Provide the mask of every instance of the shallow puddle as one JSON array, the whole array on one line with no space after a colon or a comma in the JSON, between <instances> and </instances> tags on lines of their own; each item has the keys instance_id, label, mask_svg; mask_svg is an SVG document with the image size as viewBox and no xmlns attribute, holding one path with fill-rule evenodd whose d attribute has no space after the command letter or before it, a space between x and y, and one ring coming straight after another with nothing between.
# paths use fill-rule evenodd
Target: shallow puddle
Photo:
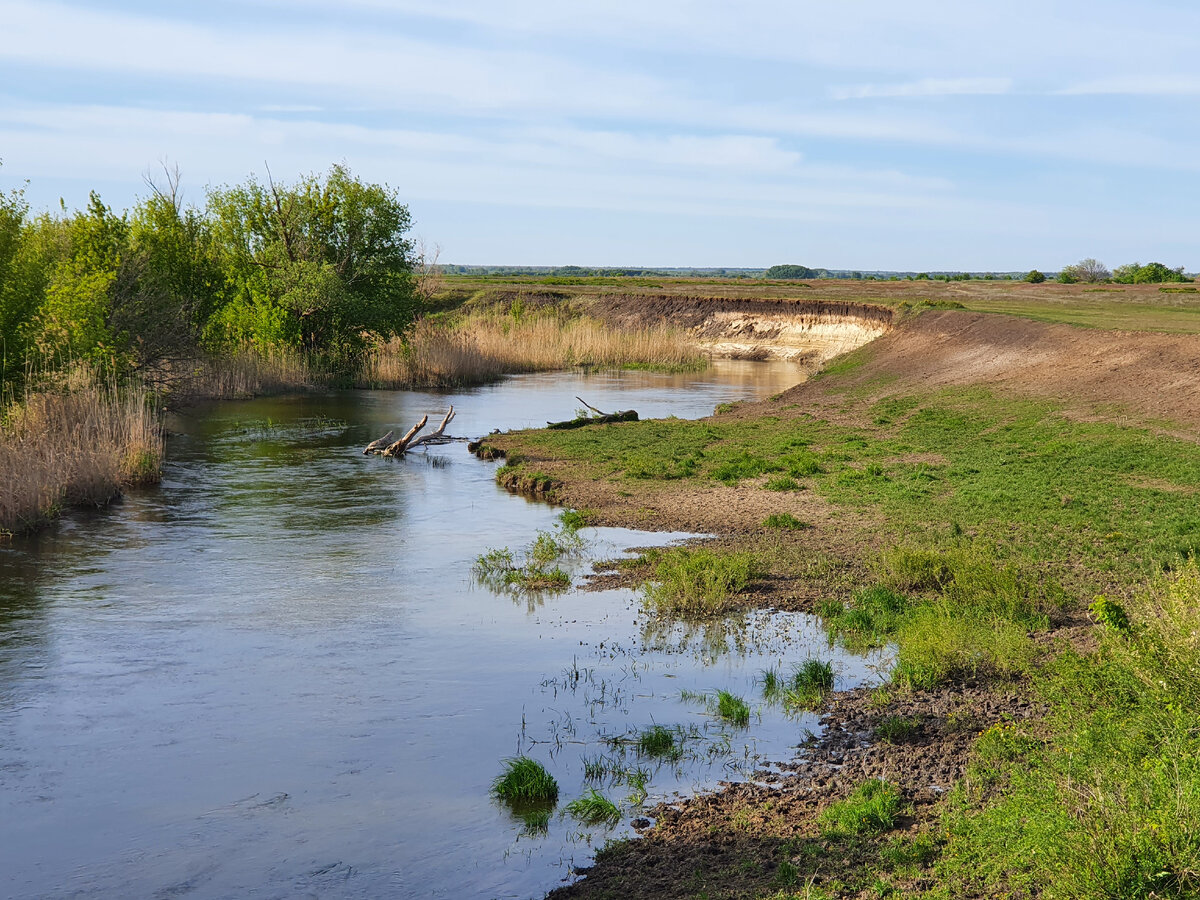
<instances>
[{"instance_id":1,"label":"shallow puddle","mask_svg":"<svg viewBox=\"0 0 1200 900\"><path fill-rule=\"evenodd\" d=\"M788 758L816 720L763 701L758 677L767 666L789 667L812 656L835 660L840 687L875 678L871 660L833 653L806 616L758 613L703 630L648 623L633 591L569 592L537 598L493 593L474 582L471 562L487 548L523 546L554 524L557 509L509 495L494 486L493 469L453 443L393 460L360 455L369 439L454 403L460 412L449 431L470 436L572 416L579 396L600 409L636 409L644 416L708 414L717 403L775 394L799 379L789 366L742 363L698 375L613 374L529 376L454 395L365 392L215 405L173 419L165 481L102 512L74 515L39 536L0 549L0 858L9 892L18 897L539 897L656 801L747 776L763 761ZM549 820L534 827L489 796L504 759L518 753L543 761L560 783L560 800ZM630 547L672 539L612 529L584 529L588 542L576 570ZM593 787L622 807L620 825L584 826L564 811L567 803ZM751 710L748 726L736 727L715 716L706 699L718 689L745 697ZM670 730L676 750L658 757L636 752L636 736L655 723Z\"/></svg>"}]
</instances>

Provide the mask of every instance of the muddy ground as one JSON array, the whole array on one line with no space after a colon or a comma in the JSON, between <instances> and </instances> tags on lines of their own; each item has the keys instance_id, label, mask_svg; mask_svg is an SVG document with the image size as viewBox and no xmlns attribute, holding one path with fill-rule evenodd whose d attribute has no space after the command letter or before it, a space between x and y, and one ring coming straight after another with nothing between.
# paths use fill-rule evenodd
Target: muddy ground
<instances>
[{"instance_id":1,"label":"muddy ground","mask_svg":"<svg viewBox=\"0 0 1200 900\"><path fill-rule=\"evenodd\" d=\"M552 892L554 898L756 897L819 888L844 897L878 897L868 875L879 858L879 845L821 836L817 813L867 778L882 777L900 786L909 808L898 833L915 835L932 829L940 798L962 777L976 736L995 723L1037 716L1039 709L1021 684L962 684L927 692L896 693L861 690L832 695L824 709L822 737L799 742L795 760L781 760L757 781L655 808L640 822L642 837L602 852L580 881ZM874 396L980 383L996 394L1045 398L1066 404L1068 415L1162 428L1195 440L1200 429L1200 337L1092 330L963 311L932 311L904 321L871 345L862 366L837 377L806 382L767 402L742 405L722 417L813 415L859 425ZM572 482L568 468L540 459L537 466L562 480L556 499L574 507L596 510L603 524L714 533L724 545L743 546L764 540L760 523L781 502L752 481L734 487L676 482L630 497L608 482ZM757 606L802 609L855 583L875 532L868 514L837 509L807 490L787 498L794 515L819 526L805 534L806 550L844 560L844 568L811 585L806 579L781 579L761 587L747 601ZM1063 622L1045 640L1047 651L1056 640L1087 645L1091 628L1083 618ZM918 862L889 877L900 892L930 887L930 872ZM882 721L898 717L911 725L902 739L884 740L878 730ZM598 577L603 584L630 577L613 570Z\"/></svg>"}]
</instances>

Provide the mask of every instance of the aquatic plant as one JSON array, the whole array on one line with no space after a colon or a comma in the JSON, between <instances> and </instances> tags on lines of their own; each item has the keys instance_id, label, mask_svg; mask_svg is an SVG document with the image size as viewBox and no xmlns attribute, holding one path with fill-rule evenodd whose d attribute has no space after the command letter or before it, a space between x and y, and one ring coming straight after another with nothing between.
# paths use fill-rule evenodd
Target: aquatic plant
<instances>
[{"instance_id":1,"label":"aquatic plant","mask_svg":"<svg viewBox=\"0 0 1200 900\"><path fill-rule=\"evenodd\" d=\"M733 598L747 587L751 580L762 572L757 556L744 552L720 553L704 548L676 548L662 554L653 566L652 579L643 586L643 593L650 607L659 614L700 617L717 615L731 608Z\"/></svg>"},{"instance_id":2,"label":"aquatic plant","mask_svg":"<svg viewBox=\"0 0 1200 900\"><path fill-rule=\"evenodd\" d=\"M520 756L504 760L504 772L493 781L492 792L498 799L515 804L552 804L557 801L559 790L557 782L541 763L528 757Z\"/></svg>"},{"instance_id":3,"label":"aquatic plant","mask_svg":"<svg viewBox=\"0 0 1200 900\"><path fill-rule=\"evenodd\" d=\"M614 825L620 820L621 814L620 810L614 803L592 788L583 796L574 800L567 804L566 809L570 814L584 824L603 824Z\"/></svg>"},{"instance_id":4,"label":"aquatic plant","mask_svg":"<svg viewBox=\"0 0 1200 900\"><path fill-rule=\"evenodd\" d=\"M716 694L716 712L723 719L738 727L744 727L749 724L750 710L744 699L724 690L718 690Z\"/></svg>"},{"instance_id":5,"label":"aquatic plant","mask_svg":"<svg viewBox=\"0 0 1200 900\"><path fill-rule=\"evenodd\" d=\"M670 730L660 725L655 725L650 728L644 730L639 734L637 742L637 749L640 754L651 756L662 756L670 753L675 746L675 736Z\"/></svg>"}]
</instances>

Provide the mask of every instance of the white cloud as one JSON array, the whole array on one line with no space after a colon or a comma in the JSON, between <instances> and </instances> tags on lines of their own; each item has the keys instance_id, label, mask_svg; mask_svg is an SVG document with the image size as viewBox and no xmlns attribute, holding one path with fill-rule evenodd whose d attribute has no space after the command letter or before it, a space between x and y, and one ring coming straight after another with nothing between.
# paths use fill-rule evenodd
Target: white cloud
<instances>
[{"instance_id":1,"label":"white cloud","mask_svg":"<svg viewBox=\"0 0 1200 900\"><path fill-rule=\"evenodd\" d=\"M835 87L830 90L830 95L836 100L883 98L903 98L978 95L996 95L1010 93L1014 82L1009 78L966 78L948 79L926 78L910 82L886 84L868 84Z\"/></svg>"}]
</instances>

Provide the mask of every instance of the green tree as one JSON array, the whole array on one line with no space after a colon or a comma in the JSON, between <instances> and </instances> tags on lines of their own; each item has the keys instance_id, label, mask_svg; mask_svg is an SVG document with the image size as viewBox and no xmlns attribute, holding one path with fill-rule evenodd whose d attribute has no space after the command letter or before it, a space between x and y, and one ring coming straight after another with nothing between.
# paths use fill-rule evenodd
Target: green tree
<instances>
[{"instance_id":1,"label":"green tree","mask_svg":"<svg viewBox=\"0 0 1200 900\"><path fill-rule=\"evenodd\" d=\"M1038 270L1034 269L1028 272L1024 278L1024 281L1035 284L1042 283L1046 280L1046 276Z\"/></svg>"},{"instance_id":2,"label":"green tree","mask_svg":"<svg viewBox=\"0 0 1200 900\"><path fill-rule=\"evenodd\" d=\"M406 236L411 224L409 212L389 187L362 182L337 165L323 178L309 176L290 186L250 179L244 185L209 192L208 208L229 282L223 306L210 325L209 337L219 342L250 340L257 343L292 345L325 355L336 363L347 363L369 334L387 338L400 332L414 317L417 307L413 275L413 248Z\"/></svg>"},{"instance_id":3,"label":"green tree","mask_svg":"<svg viewBox=\"0 0 1200 900\"><path fill-rule=\"evenodd\" d=\"M1170 268L1159 262L1152 262L1145 265L1136 262L1115 268L1112 278L1119 283L1130 284L1153 283L1172 283L1185 282L1189 280L1183 273L1183 267Z\"/></svg>"},{"instance_id":4,"label":"green tree","mask_svg":"<svg viewBox=\"0 0 1200 900\"><path fill-rule=\"evenodd\" d=\"M792 280L811 279L819 277L819 271L802 265L788 264L771 266L765 273L764 278L775 280Z\"/></svg>"},{"instance_id":5,"label":"green tree","mask_svg":"<svg viewBox=\"0 0 1200 900\"><path fill-rule=\"evenodd\" d=\"M1071 266L1064 267L1060 273L1058 280L1062 283L1098 283L1110 280L1113 276L1104 264L1093 258L1086 258Z\"/></svg>"}]
</instances>

